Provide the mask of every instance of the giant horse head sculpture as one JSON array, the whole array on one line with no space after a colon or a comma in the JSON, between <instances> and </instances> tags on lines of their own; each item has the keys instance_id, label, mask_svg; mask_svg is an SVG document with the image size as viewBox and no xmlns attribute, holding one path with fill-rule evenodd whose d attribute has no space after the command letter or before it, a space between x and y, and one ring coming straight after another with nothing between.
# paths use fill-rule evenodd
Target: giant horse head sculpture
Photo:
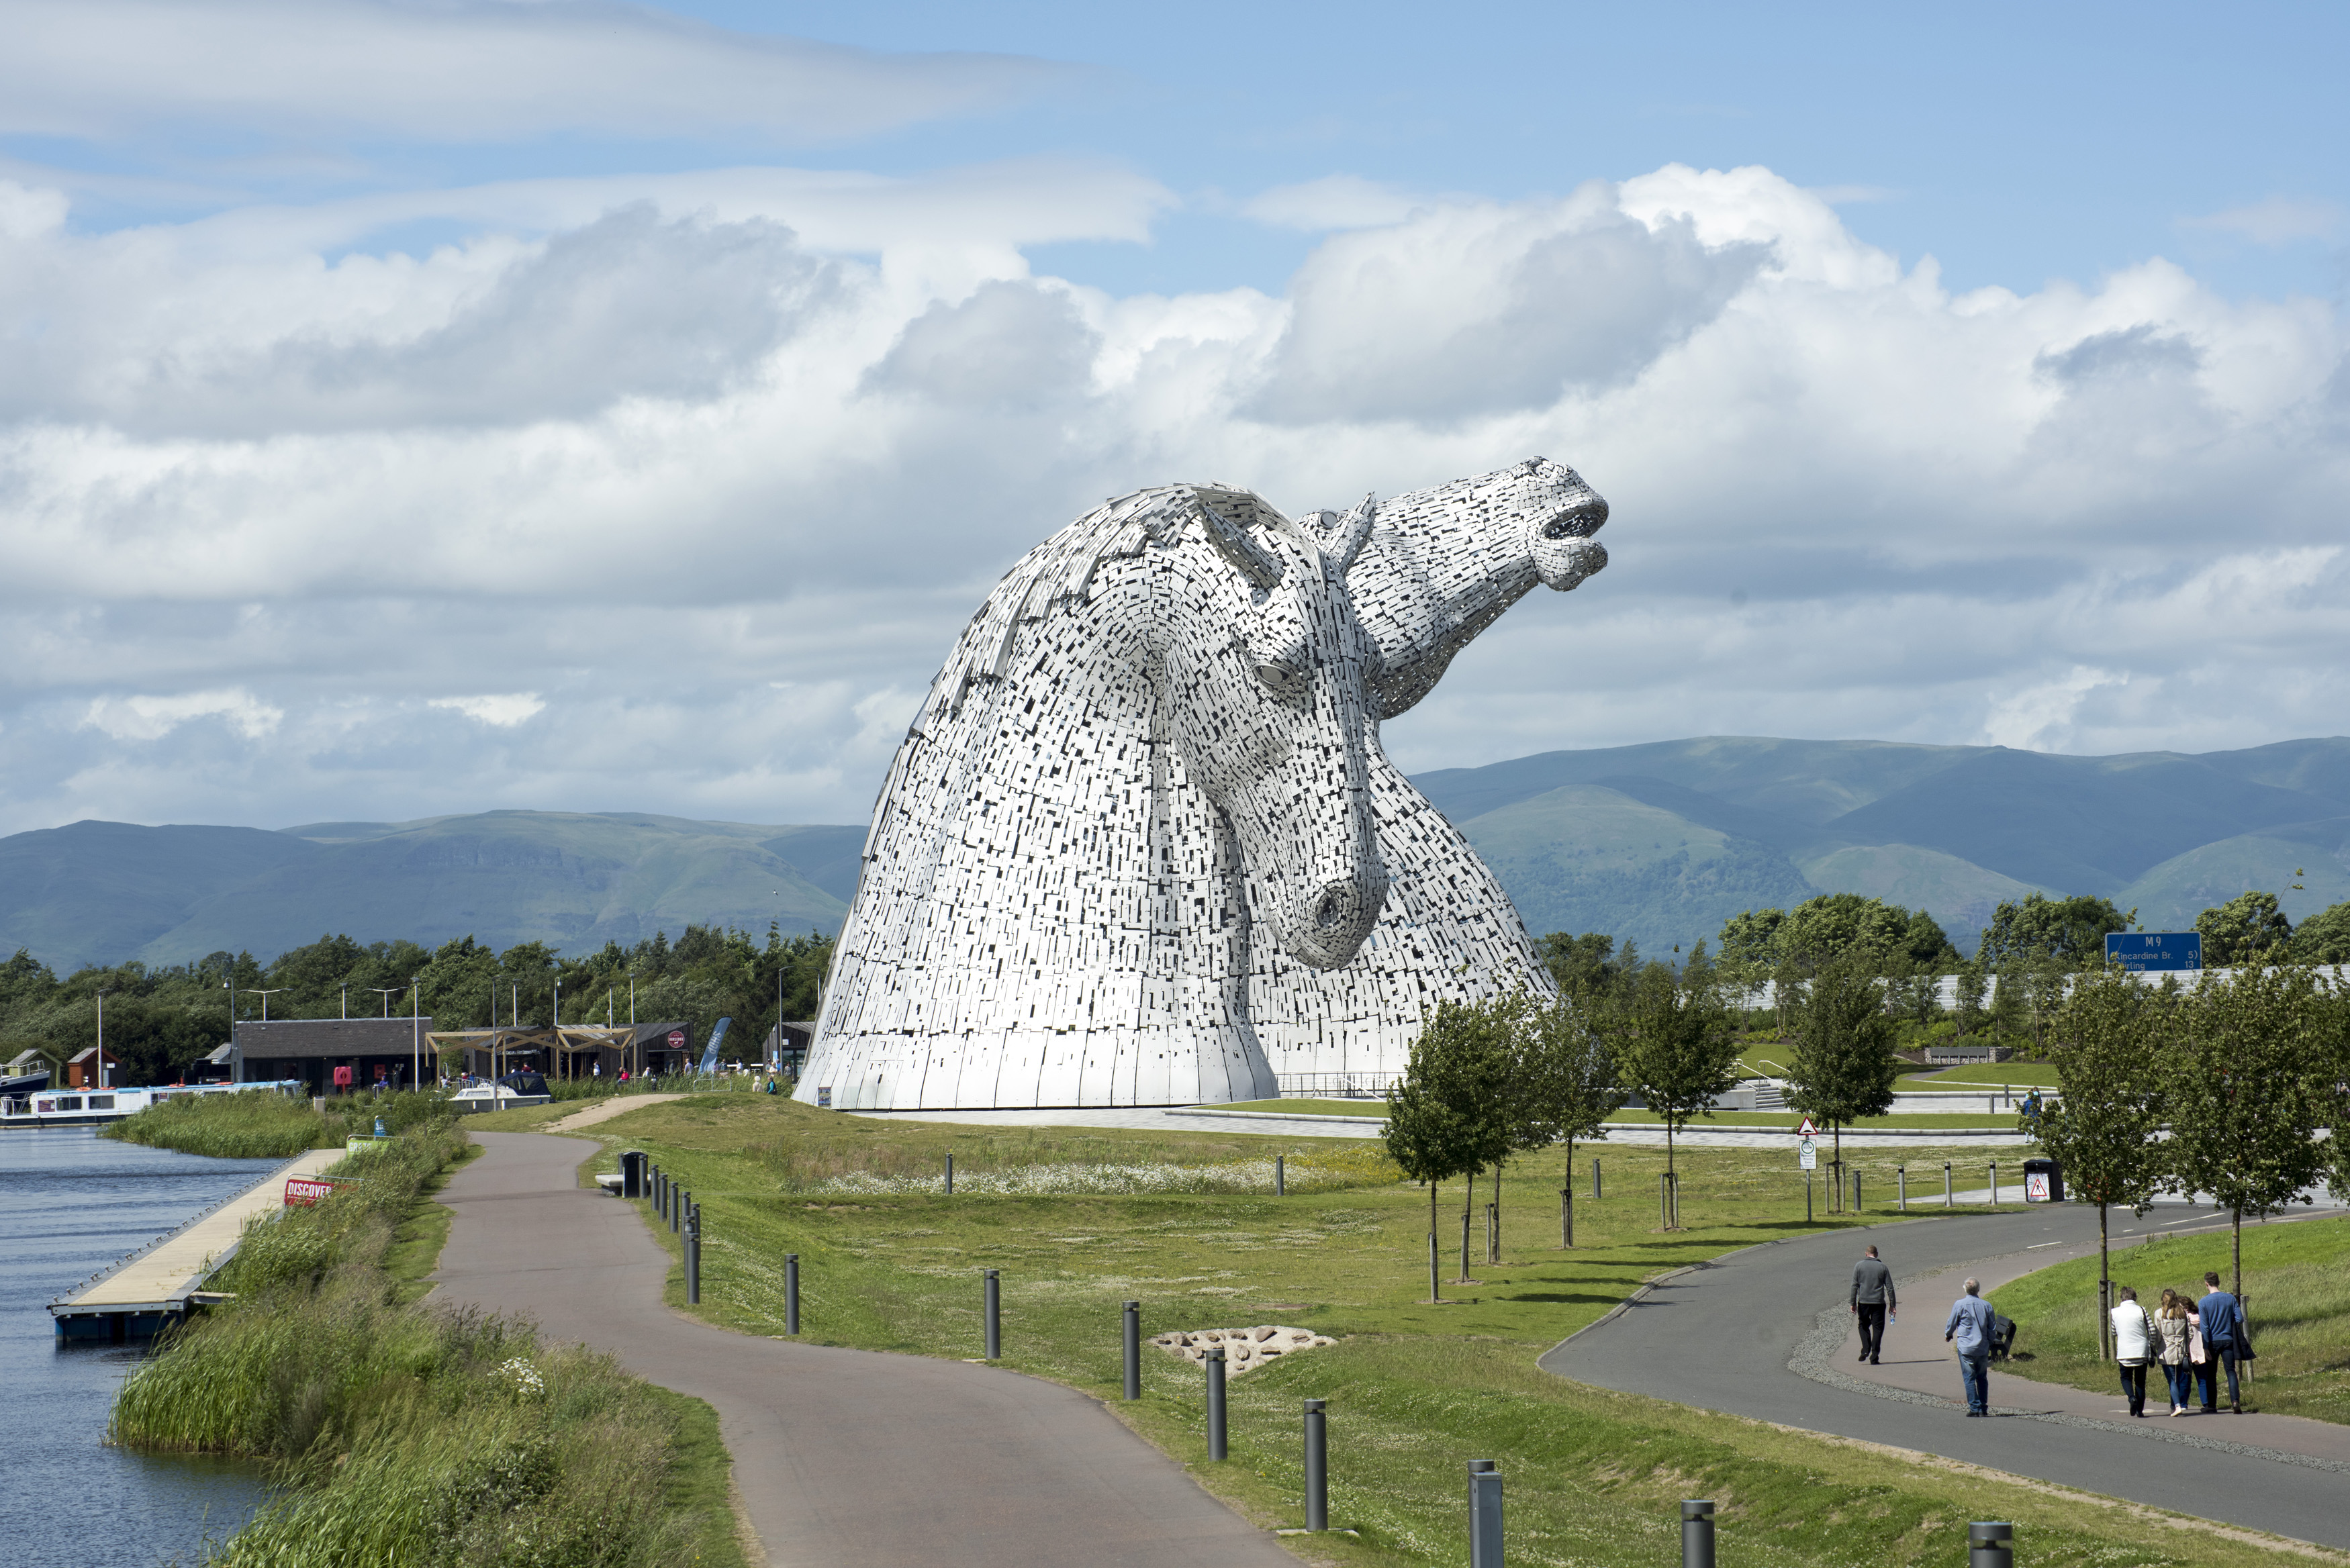
<instances>
[{"instance_id":1,"label":"giant horse head sculpture","mask_svg":"<svg viewBox=\"0 0 2350 1568\"><path fill-rule=\"evenodd\" d=\"M1370 504L1308 530L1244 490L1191 484L1145 491L1106 504L1030 553L991 595L939 676L884 784L800 1095L847 1107L1159 1104L1272 1094L1275 1087L1249 1022L1251 948L1271 938L1294 961L1317 970L1347 963L1374 926L1387 896L1367 782L1377 728L1365 697L1378 659L1346 588L1375 520Z\"/></svg>"}]
</instances>

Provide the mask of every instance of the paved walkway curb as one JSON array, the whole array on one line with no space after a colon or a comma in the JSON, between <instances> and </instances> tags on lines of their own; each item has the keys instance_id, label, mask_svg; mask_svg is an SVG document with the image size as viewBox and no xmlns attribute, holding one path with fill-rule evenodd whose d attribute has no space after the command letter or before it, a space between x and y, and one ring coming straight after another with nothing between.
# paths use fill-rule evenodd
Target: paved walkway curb
<instances>
[{"instance_id":1,"label":"paved walkway curb","mask_svg":"<svg viewBox=\"0 0 2350 1568\"><path fill-rule=\"evenodd\" d=\"M1297 1561L1211 1496L1093 1398L1040 1379L962 1363L761 1339L716 1329L664 1306L671 1258L649 1234L640 1206L577 1186L577 1166L598 1147L589 1140L530 1134L476 1133L484 1155L461 1168L438 1199L456 1212L432 1299L535 1317L548 1338L609 1349L629 1371L716 1408L746 1512L775 1568L895 1568L934 1562L979 1568L1294 1568ZM818 1323L827 1299L820 1267L805 1280L804 1303Z\"/></svg>"}]
</instances>

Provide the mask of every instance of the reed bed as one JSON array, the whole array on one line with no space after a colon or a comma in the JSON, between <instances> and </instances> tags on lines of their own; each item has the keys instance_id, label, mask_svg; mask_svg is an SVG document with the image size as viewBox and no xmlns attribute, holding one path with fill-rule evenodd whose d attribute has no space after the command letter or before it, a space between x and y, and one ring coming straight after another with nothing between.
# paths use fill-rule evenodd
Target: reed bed
<instances>
[{"instance_id":1,"label":"reed bed","mask_svg":"<svg viewBox=\"0 0 2350 1568\"><path fill-rule=\"evenodd\" d=\"M1196 1163L1150 1162L1035 1163L997 1169L957 1170L954 1186L956 1196L1003 1196L1273 1193L1276 1186L1275 1163L1271 1158ZM1281 1181L1288 1191L1302 1194L1390 1184L1401 1179L1397 1168L1374 1147L1286 1158ZM814 1196L857 1196L944 1194L946 1179L942 1168L934 1173L889 1175L873 1171L850 1171L797 1189Z\"/></svg>"},{"instance_id":2,"label":"reed bed","mask_svg":"<svg viewBox=\"0 0 2350 1568\"><path fill-rule=\"evenodd\" d=\"M101 1137L215 1158L286 1158L312 1148L337 1147L351 1137L370 1135L379 1117L394 1134L451 1119L453 1114L445 1097L437 1094L365 1094L328 1098L322 1112L308 1100L269 1088L190 1096L162 1101L104 1128Z\"/></svg>"},{"instance_id":3,"label":"reed bed","mask_svg":"<svg viewBox=\"0 0 2350 1568\"><path fill-rule=\"evenodd\" d=\"M1125 1132L1103 1136L1068 1127L1014 1131L928 1126L908 1142L863 1137L856 1127L750 1142L741 1153L772 1176L782 1191L811 1195L916 1195L944 1190L944 1155L954 1154L956 1195L1214 1193L1273 1192L1274 1181L1271 1154L1208 1140L1154 1139ZM1285 1181L1293 1190L1330 1190L1397 1182L1401 1174L1377 1143L1315 1140L1314 1151L1287 1154Z\"/></svg>"},{"instance_id":4,"label":"reed bed","mask_svg":"<svg viewBox=\"0 0 2350 1568\"><path fill-rule=\"evenodd\" d=\"M435 1175L463 1150L464 1134L447 1121L427 1122L333 1173L350 1176L326 1202L251 1228L217 1282L234 1298L173 1333L125 1380L110 1418L109 1440L144 1451L213 1453L264 1460L285 1487L240 1532L208 1548L205 1562L244 1568L340 1568L363 1564L530 1564L554 1568L660 1568L730 1560L732 1535L713 1508L680 1508L672 1496L685 1403L626 1375L609 1356L575 1347L544 1347L529 1323L474 1312L404 1306L387 1262L400 1225Z\"/></svg>"}]
</instances>

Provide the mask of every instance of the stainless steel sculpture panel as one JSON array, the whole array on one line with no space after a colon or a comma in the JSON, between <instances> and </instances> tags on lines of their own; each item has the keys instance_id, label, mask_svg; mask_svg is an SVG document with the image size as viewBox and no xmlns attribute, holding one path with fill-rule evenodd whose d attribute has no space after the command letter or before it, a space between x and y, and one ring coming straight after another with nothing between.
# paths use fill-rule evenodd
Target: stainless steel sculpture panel
<instances>
[{"instance_id":1,"label":"stainless steel sculpture panel","mask_svg":"<svg viewBox=\"0 0 2350 1568\"><path fill-rule=\"evenodd\" d=\"M1607 562L1593 535L1607 508L1570 469L1538 459L1483 477L1293 522L1252 493L1220 485L1160 486L1105 504L1029 553L990 595L937 678L883 784L799 1096L849 1109L1167 1105L1269 1096L1278 1073L1396 1070L1433 1001L1550 984L1516 913L1467 843L1382 755L1378 723L1420 701L1462 646L1536 584L1570 589Z\"/></svg>"}]
</instances>

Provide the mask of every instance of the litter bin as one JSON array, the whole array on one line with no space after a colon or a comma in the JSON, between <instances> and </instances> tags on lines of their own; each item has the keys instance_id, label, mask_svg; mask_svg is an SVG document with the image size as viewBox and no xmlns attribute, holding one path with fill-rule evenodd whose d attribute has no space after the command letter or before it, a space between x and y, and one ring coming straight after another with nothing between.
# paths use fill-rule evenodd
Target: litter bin
<instances>
[{"instance_id":1,"label":"litter bin","mask_svg":"<svg viewBox=\"0 0 2350 1568\"><path fill-rule=\"evenodd\" d=\"M2025 1202L2058 1202L2065 1200L2061 1165L2056 1160L2044 1158L2028 1158L2023 1162Z\"/></svg>"},{"instance_id":2,"label":"litter bin","mask_svg":"<svg viewBox=\"0 0 2350 1568\"><path fill-rule=\"evenodd\" d=\"M647 1196L647 1174L649 1157L644 1151L628 1150L621 1155L620 1163L623 1179L622 1195L629 1199Z\"/></svg>"}]
</instances>

